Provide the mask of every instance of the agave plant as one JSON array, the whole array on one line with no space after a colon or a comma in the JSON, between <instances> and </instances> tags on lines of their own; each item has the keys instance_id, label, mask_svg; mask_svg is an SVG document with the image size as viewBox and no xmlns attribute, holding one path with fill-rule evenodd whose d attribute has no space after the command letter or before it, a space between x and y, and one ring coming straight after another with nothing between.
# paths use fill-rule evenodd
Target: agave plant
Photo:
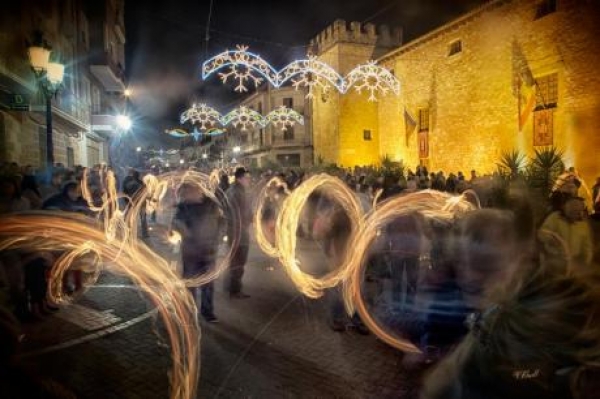
<instances>
[{"instance_id":1,"label":"agave plant","mask_svg":"<svg viewBox=\"0 0 600 399\"><path fill-rule=\"evenodd\" d=\"M513 150L511 151L503 153L497 165L502 175L508 174L511 179L517 178L520 174L524 173L527 165L527 160L526 156L517 150Z\"/></svg>"},{"instance_id":2,"label":"agave plant","mask_svg":"<svg viewBox=\"0 0 600 399\"><path fill-rule=\"evenodd\" d=\"M544 196L548 195L556 179L564 170L563 152L555 147L547 147L539 150L535 149L535 154L530 163L529 172L530 183L535 188L539 188Z\"/></svg>"}]
</instances>

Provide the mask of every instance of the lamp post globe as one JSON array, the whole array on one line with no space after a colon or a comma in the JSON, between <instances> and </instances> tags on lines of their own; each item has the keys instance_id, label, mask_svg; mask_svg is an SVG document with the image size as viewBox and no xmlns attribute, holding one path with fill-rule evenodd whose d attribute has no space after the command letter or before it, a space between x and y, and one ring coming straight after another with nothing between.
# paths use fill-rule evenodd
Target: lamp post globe
<instances>
[{"instance_id":1,"label":"lamp post globe","mask_svg":"<svg viewBox=\"0 0 600 399\"><path fill-rule=\"evenodd\" d=\"M46 163L49 171L53 167L54 163L53 129L52 126L52 99L57 93L63 81L65 66L57 62L50 62L51 49L43 40L40 35L38 39L39 44L32 45L28 49L29 63L44 97L45 101L46 115Z\"/></svg>"}]
</instances>

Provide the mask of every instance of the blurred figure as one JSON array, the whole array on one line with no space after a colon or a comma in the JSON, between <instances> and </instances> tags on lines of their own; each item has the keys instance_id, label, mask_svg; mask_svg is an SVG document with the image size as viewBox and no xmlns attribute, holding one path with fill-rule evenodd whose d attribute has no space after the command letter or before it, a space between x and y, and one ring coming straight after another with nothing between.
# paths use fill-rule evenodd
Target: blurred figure
<instances>
[{"instance_id":1,"label":"blurred figure","mask_svg":"<svg viewBox=\"0 0 600 399\"><path fill-rule=\"evenodd\" d=\"M37 183L36 178L31 168L25 170L25 174L21 182L21 188L23 197L29 201L31 209L40 209L43 203L42 197Z\"/></svg>"},{"instance_id":2,"label":"blurred figure","mask_svg":"<svg viewBox=\"0 0 600 399\"><path fill-rule=\"evenodd\" d=\"M58 210L68 212L73 212L82 213L87 215L91 215L88 205L81 196L81 187L79 183L74 181L65 182L61 192L47 199L42 205L42 209L49 210Z\"/></svg>"},{"instance_id":3,"label":"blurred figure","mask_svg":"<svg viewBox=\"0 0 600 399\"><path fill-rule=\"evenodd\" d=\"M238 167L235 172L235 181L227 191L226 196L229 208L229 221L228 232L229 242L234 246L232 258L227 277L227 290L231 298L242 299L250 297L242 291L242 280L245 265L248 256L250 239L249 228L252 222L252 212L250 206L250 202L247 196L247 190L250 186L251 180L249 172L244 167Z\"/></svg>"},{"instance_id":4,"label":"blurred figure","mask_svg":"<svg viewBox=\"0 0 600 399\"><path fill-rule=\"evenodd\" d=\"M592 197L594 213L600 213L600 177L596 178L596 182L592 188Z\"/></svg>"},{"instance_id":5,"label":"blurred figure","mask_svg":"<svg viewBox=\"0 0 600 399\"><path fill-rule=\"evenodd\" d=\"M567 262L577 268L581 269L585 269L591 264L593 253L592 235L586 212L585 205L583 198L577 197L569 197L564 203L560 211L555 211L548 216L542 225L540 229L539 239L543 244L545 255L549 257L549 261L558 262L564 261L565 254L561 244L551 235L545 234L545 232L550 232L560 239L568 251L568 257Z\"/></svg>"},{"instance_id":6,"label":"blurred figure","mask_svg":"<svg viewBox=\"0 0 600 399\"><path fill-rule=\"evenodd\" d=\"M51 197L61 192L61 188L64 180L64 171L55 169L50 173L49 180L46 174L45 184L40 187L40 192L42 200L45 201Z\"/></svg>"},{"instance_id":7,"label":"blurred figure","mask_svg":"<svg viewBox=\"0 0 600 399\"><path fill-rule=\"evenodd\" d=\"M419 260L424 250L424 235L421 217L419 213L412 213L395 218L387 227L386 232L389 248L388 252L389 258L389 264L392 282L392 301L405 311L414 311L414 304L417 291L417 286L419 274ZM404 302L402 301L403 293L403 284L406 288L404 295Z\"/></svg>"},{"instance_id":8,"label":"blurred figure","mask_svg":"<svg viewBox=\"0 0 600 399\"><path fill-rule=\"evenodd\" d=\"M210 271L214 267L218 249L221 214L217 204L203 194L200 188L189 183L183 183L179 190L179 201L173 223L174 228L182 235L181 249L183 268L183 279L195 278ZM198 287L189 287L190 292L196 302L198 288L200 288L201 296L200 313L207 322L214 323L219 322L214 313L213 297L214 291L213 281Z\"/></svg>"},{"instance_id":9,"label":"blurred figure","mask_svg":"<svg viewBox=\"0 0 600 399\"><path fill-rule=\"evenodd\" d=\"M28 200L21 195L21 185L19 177L0 177L0 214L18 212L30 210L30 204Z\"/></svg>"},{"instance_id":10,"label":"blurred figure","mask_svg":"<svg viewBox=\"0 0 600 399\"><path fill-rule=\"evenodd\" d=\"M469 318L470 332L451 355L441 362L425 380L421 399L568 399L572 398L589 399L598 397L598 360L600 356L600 326L598 317L600 301L597 282L564 273L543 263L527 259L516 268L517 272L510 280L502 285L502 290L491 298L489 307L474 314Z\"/></svg>"},{"instance_id":11,"label":"blurred figure","mask_svg":"<svg viewBox=\"0 0 600 399\"><path fill-rule=\"evenodd\" d=\"M127 177L123 181L122 191L128 198L129 207L138 200L143 200L145 205L145 200L137 197L145 194L145 184L141 179L138 171L132 168L131 168ZM146 207L142 206L139 212L139 221L140 219L142 238L149 238Z\"/></svg>"},{"instance_id":12,"label":"blurred figure","mask_svg":"<svg viewBox=\"0 0 600 399\"><path fill-rule=\"evenodd\" d=\"M322 240L324 249L329 261L328 265L331 270L335 268L339 267L346 253L348 242L352 229L352 224L350 219L346 212L330 198L325 195L321 195L316 214L313 229L313 238ZM365 335L369 332L356 313L349 319L346 313L342 299L341 287L337 286L328 290L325 295L330 307L330 325L333 331L340 332L345 332L347 327L353 328L359 333Z\"/></svg>"}]
</instances>

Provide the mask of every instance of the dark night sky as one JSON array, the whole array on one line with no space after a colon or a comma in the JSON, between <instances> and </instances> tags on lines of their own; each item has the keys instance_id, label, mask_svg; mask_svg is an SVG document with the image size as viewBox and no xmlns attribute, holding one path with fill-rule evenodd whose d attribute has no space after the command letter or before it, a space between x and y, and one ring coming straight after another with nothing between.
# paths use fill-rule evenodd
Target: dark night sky
<instances>
[{"instance_id":1,"label":"dark night sky","mask_svg":"<svg viewBox=\"0 0 600 399\"><path fill-rule=\"evenodd\" d=\"M132 102L136 116L136 135L144 141L164 136L163 132L166 127L176 127L180 113L194 100L204 101L221 111L231 108L230 102L236 99L231 86L222 85L216 78L206 82L200 81L200 66L204 59L239 44L245 44L275 66L280 67L295 59L304 57L306 43L337 18L353 21L381 23L404 28L404 42L419 36L485 2L484 0L283 0L214 0L209 46L206 53L204 39L210 0L160 0L155 3L145 0L126 0L126 23L127 35L126 54L127 72L134 95ZM168 140L163 144L174 147L177 142Z\"/></svg>"}]
</instances>

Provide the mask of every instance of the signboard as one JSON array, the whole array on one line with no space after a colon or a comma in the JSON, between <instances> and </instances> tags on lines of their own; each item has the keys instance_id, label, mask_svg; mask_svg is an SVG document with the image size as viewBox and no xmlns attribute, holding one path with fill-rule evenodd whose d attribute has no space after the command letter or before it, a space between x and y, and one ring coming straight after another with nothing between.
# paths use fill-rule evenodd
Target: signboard
<instances>
[{"instance_id":1,"label":"signboard","mask_svg":"<svg viewBox=\"0 0 600 399\"><path fill-rule=\"evenodd\" d=\"M13 93L2 91L0 91L0 106L6 109L16 111L30 111L30 99L29 95L25 94Z\"/></svg>"}]
</instances>

